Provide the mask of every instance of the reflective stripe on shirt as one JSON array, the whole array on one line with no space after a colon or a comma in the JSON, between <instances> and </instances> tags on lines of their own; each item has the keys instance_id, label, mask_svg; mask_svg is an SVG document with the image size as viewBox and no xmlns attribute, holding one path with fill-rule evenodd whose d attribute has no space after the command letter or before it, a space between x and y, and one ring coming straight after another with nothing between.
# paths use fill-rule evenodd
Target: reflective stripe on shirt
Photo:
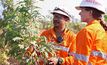
<instances>
[{"instance_id":1,"label":"reflective stripe on shirt","mask_svg":"<svg viewBox=\"0 0 107 65\"><path fill-rule=\"evenodd\" d=\"M71 55L75 55L75 52L71 52L67 54L70 56Z\"/></svg>"},{"instance_id":2,"label":"reflective stripe on shirt","mask_svg":"<svg viewBox=\"0 0 107 65\"><path fill-rule=\"evenodd\" d=\"M92 65L92 63L88 63L87 65Z\"/></svg>"},{"instance_id":3,"label":"reflective stripe on shirt","mask_svg":"<svg viewBox=\"0 0 107 65\"><path fill-rule=\"evenodd\" d=\"M105 61L107 61L107 57L106 55Z\"/></svg>"},{"instance_id":4,"label":"reflective stripe on shirt","mask_svg":"<svg viewBox=\"0 0 107 65\"><path fill-rule=\"evenodd\" d=\"M54 46L54 48L59 48L59 50L62 50L68 52L69 50L69 48L62 46Z\"/></svg>"},{"instance_id":5,"label":"reflective stripe on shirt","mask_svg":"<svg viewBox=\"0 0 107 65\"><path fill-rule=\"evenodd\" d=\"M89 61L89 56L79 54L75 54L75 59L87 62Z\"/></svg>"},{"instance_id":6,"label":"reflective stripe on shirt","mask_svg":"<svg viewBox=\"0 0 107 65\"><path fill-rule=\"evenodd\" d=\"M104 58L106 58L106 53L101 52L97 51L91 50L91 55L94 56L98 56Z\"/></svg>"},{"instance_id":7,"label":"reflective stripe on shirt","mask_svg":"<svg viewBox=\"0 0 107 65\"><path fill-rule=\"evenodd\" d=\"M45 61L42 57L41 55L40 57L38 58L44 62Z\"/></svg>"}]
</instances>

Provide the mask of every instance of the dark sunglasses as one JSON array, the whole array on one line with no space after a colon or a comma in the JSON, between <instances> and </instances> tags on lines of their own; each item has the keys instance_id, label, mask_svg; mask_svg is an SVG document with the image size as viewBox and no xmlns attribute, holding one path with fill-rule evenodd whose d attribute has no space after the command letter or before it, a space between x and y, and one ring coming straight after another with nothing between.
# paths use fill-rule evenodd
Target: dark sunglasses
<instances>
[{"instance_id":1,"label":"dark sunglasses","mask_svg":"<svg viewBox=\"0 0 107 65\"><path fill-rule=\"evenodd\" d=\"M54 15L54 18L59 18L59 19L65 16L58 15Z\"/></svg>"}]
</instances>

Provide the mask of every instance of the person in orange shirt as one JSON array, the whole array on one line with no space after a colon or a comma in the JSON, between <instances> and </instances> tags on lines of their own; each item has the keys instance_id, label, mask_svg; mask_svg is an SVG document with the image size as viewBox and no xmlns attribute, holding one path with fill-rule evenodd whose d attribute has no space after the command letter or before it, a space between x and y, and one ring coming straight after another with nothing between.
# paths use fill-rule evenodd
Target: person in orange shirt
<instances>
[{"instance_id":1,"label":"person in orange shirt","mask_svg":"<svg viewBox=\"0 0 107 65\"><path fill-rule=\"evenodd\" d=\"M72 65L74 61L74 55L76 50L75 47L76 49L75 43L75 39L76 37L74 33L68 30L65 26L65 25L69 20L70 22L70 18L71 16L68 9L64 6L59 6L61 7L55 7L55 9L50 13L53 14L53 21L54 27L51 29L44 31L41 35L41 36L45 36L48 40L48 42L54 42L58 44L58 46L57 46L54 44L55 47L62 48L60 49L56 50L60 52L56 52L57 55L60 59L53 57L49 58L48 61L52 61L46 64L47 65L62 65L60 64L65 65ZM41 60L40 63L40 65L43 65L43 60ZM60 41L61 43L64 39L64 42L60 44Z\"/></svg>"},{"instance_id":2,"label":"person in orange shirt","mask_svg":"<svg viewBox=\"0 0 107 65\"><path fill-rule=\"evenodd\" d=\"M80 5L75 7L77 10L81 10L82 11L78 14L81 16L81 20L82 22L86 22L87 23L86 27L85 27L77 34L76 39L76 51L74 61L74 65L107 65L107 26L102 20L102 14L105 14L105 8L103 2L102 4L102 0L83 0Z\"/></svg>"}]
</instances>

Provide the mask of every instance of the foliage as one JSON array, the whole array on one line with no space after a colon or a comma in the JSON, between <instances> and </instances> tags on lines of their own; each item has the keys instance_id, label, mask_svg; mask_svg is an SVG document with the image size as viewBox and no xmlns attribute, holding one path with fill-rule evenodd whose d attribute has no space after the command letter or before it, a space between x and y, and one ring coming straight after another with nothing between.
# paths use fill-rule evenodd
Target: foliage
<instances>
[{"instance_id":1,"label":"foliage","mask_svg":"<svg viewBox=\"0 0 107 65\"><path fill-rule=\"evenodd\" d=\"M48 15L45 17L49 20L47 20L47 25L46 23L45 27L47 30L53 28L53 17L49 15Z\"/></svg>"},{"instance_id":2,"label":"foliage","mask_svg":"<svg viewBox=\"0 0 107 65\"><path fill-rule=\"evenodd\" d=\"M0 30L2 28L5 23L4 20L9 12L12 12L14 10L13 7L13 0L1 0L1 3L4 9L2 14L3 18L0 18ZM6 53L10 52L9 51L9 49L6 49L7 45L3 44L5 42L1 39L3 38L0 38L0 64L3 64L6 63L4 64L9 65L9 62L7 62L8 57L9 58Z\"/></svg>"},{"instance_id":3,"label":"foliage","mask_svg":"<svg viewBox=\"0 0 107 65\"><path fill-rule=\"evenodd\" d=\"M104 15L104 19L106 22L107 24L107 15Z\"/></svg>"},{"instance_id":4,"label":"foliage","mask_svg":"<svg viewBox=\"0 0 107 65\"><path fill-rule=\"evenodd\" d=\"M4 20L9 12L12 12L14 9L13 4L13 0L1 0L1 3L4 9L2 14L4 18L0 18L0 28L5 24L4 21Z\"/></svg>"},{"instance_id":5,"label":"foliage","mask_svg":"<svg viewBox=\"0 0 107 65\"><path fill-rule=\"evenodd\" d=\"M49 15L41 17L38 21L42 23L43 25L43 27L42 28L47 30L53 28L53 17Z\"/></svg>"},{"instance_id":6,"label":"foliage","mask_svg":"<svg viewBox=\"0 0 107 65\"><path fill-rule=\"evenodd\" d=\"M54 51L55 51L52 45L53 44L55 43L53 42L52 41L49 45L46 38L44 37L41 38L39 36L41 23L39 21L35 21L41 17L41 16L38 10L41 8L33 5L33 1L31 0L26 0L22 1L16 4L16 9L13 9L15 10L9 12L8 14L7 12L6 18L4 20L5 23L2 28L3 32L0 36L0 46L1 44L0 48L2 52L0 52L1 53L5 53L7 57L7 55L8 53L8 56L13 57L13 58L21 61L21 65L24 61L25 62L29 65L31 64L35 64L39 58L38 54L37 53L40 53L40 56L47 62L46 60L48 56L47 50L50 54L55 55ZM30 46L31 47L35 50L32 54L29 52L31 55L28 59L26 56L26 54L27 48L28 50ZM5 59L0 59L0 61L3 60ZM37 51L37 52L36 54L35 51ZM6 62L1 63L3 64ZM40 0L42 1L44 0ZM40 39L39 41L39 37ZM0 56L2 56L1 54Z\"/></svg>"},{"instance_id":7,"label":"foliage","mask_svg":"<svg viewBox=\"0 0 107 65\"><path fill-rule=\"evenodd\" d=\"M80 22L74 22L73 27L73 31L77 34L80 30L86 26L86 23Z\"/></svg>"},{"instance_id":8,"label":"foliage","mask_svg":"<svg viewBox=\"0 0 107 65\"><path fill-rule=\"evenodd\" d=\"M70 21L66 23L66 26L68 29L76 34L83 28L87 25L85 24L84 24L81 22L76 22L78 21L74 22L70 22Z\"/></svg>"},{"instance_id":9,"label":"foliage","mask_svg":"<svg viewBox=\"0 0 107 65\"><path fill-rule=\"evenodd\" d=\"M73 23L70 21L69 20L66 24L66 27L71 31L73 31Z\"/></svg>"}]
</instances>

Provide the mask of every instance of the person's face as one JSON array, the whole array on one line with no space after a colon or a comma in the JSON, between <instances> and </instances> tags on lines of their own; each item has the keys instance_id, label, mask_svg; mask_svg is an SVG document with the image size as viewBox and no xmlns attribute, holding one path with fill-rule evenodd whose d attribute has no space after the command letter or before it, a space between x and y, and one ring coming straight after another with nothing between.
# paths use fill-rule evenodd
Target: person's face
<instances>
[{"instance_id":1,"label":"person's face","mask_svg":"<svg viewBox=\"0 0 107 65\"><path fill-rule=\"evenodd\" d=\"M86 11L85 8L82 8L80 13L79 14L81 17L81 22L88 22L90 17L89 18L90 12L91 11Z\"/></svg>"},{"instance_id":2,"label":"person's face","mask_svg":"<svg viewBox=\"0 0 107 65\"><path fill-rule=\"evenodd\" d=\"M55 28L56 27L61 27L65 26L66 20L66 18L62 15L58 14L54 14L53 23Z\"/></svg>"}]
</instances>

